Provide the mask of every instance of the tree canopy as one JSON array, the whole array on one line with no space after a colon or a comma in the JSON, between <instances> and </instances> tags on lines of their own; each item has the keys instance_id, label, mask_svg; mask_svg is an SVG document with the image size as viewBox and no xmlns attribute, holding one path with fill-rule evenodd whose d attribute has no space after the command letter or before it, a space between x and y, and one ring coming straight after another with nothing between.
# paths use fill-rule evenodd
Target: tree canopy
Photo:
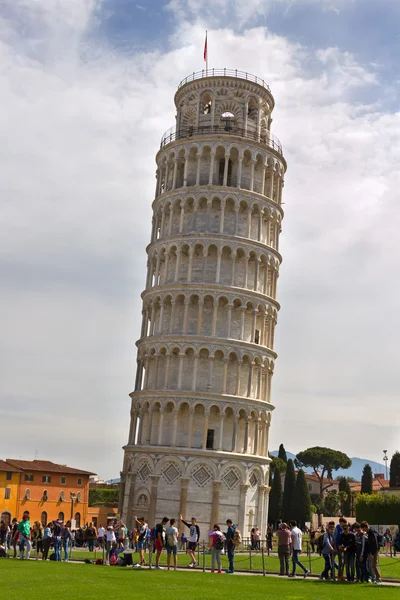
<instances>
[{"instance_id":1,"label":"tree canopy","mask_svg":"<svg viewBox=\"0 0 400 600\"><path fill-rule=\"evenodd\" d=\"M296 481L296 475L293 460L289 459L287 463L283 495L282 512L282 520L288 523L292 517L292 510L293 495L295 487Z\"/></svg>"},{"instance_id":2,"label":"tree canopy","mask_svg":"<svg viewBox=\"0 0 400 600\"><path fill-rule=\"evenodd\" d=\"M304 471L300 469L297 475L293 496L291 511L292 518L294 518L297 522L299 527L304 529L305 523L311 521L311 499Z\"/></svg>"},{"instance_id":3,"label":"tree canopy","mask_svg":"<svg viewBox=\"0 0 400 600\"><path fill-rule=\"evenodd\" d=\"M373 477L372 470L371 466L367 463L364 467L361 480L361 493L364 494L372 494L373 488Z\"/></svg>"},{"instance_id":4,"label":"tree canopy","mask_svg":"<svg viewBox=\"0 0 400 600\"><path fill-rule=\"evenodd\" d=\"M270 469L270 473L272 474L277 470L282 474L284 474L286 470L286 464L283 460L278 457L277 457L270 455L269 456L271 460Z\"/></svg>"},{"instance_id":5,"label":"tree canopy","mask_svg":"<svg viewBox=\"0 0 400 600\"><path fill-rule=\"evenodd\" d=\"M339 477L339 492L341 504L341 509L342 515L347 517L351 516L351 490L348 481L346 477Z\"/></svg>"},{"instance_id":6,"label":"tree canopy","mask_svg":"<svg viewBox=\"0 0 400 600\"><path fill-rule=\"evenodd\" d=\"M282 489L281 474L277 468L274 472L269 502L269 522L275 524L281 519L282 513L282 497L283 499Z\"/></svg>"},{"instance_id":7,"label":"tree canopy","mask_svg":"<svg viewBox=\"0 0 400 600\"><path fill-rule=\"evenodd\" d=\"M400 454L399 452L395 452L392 457L390 465L390 487L400 487Z\"/></svg>"},{"instance_id":8,"label":"tree canopy","mask_svg":"<svg viewBox=\"0 0 400 600\"><path fill-rule=\"evenodd\" d=\"M315 474L319 481L320 489L320 498L323 498L323 492L332 486L333 471L341 468L346 469L350 467L352 463L351 459L345 454L339 451L333 449L322 447L312 447L296 454L296 465L299 467L309 467L313 468ZM328 483L324 483L325 476L328 480Z\"/></svg>"},{"instance_id":9,"label":"tree canopy","mask_svg":"<svg viewBox=\"0 0 400 600\"><path fill-rule=\"evenodd\" d=\"M288 462L287 454L284 446L282 442L279 447L278 456L278 457L286 463Z\"/></svg>"}]
</instances>

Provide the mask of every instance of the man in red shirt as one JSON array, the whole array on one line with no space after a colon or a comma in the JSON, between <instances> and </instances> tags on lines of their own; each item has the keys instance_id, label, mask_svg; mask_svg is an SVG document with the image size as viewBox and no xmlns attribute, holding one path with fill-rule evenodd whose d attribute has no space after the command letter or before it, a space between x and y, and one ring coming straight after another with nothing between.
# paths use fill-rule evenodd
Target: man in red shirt
<instances>
[{"instance_id":1,"label":"man in red shirt","mask_svg":"<svg viewBox=\"0 0 400 600\"><path fill-rule=\"evenodd\" d=\"M277 532L278 542L278 554L280 562L280 576L289 575L289 559L291 552L291 533L286 523L282 523L279 528Z\"/></svg>"}]
</instances>

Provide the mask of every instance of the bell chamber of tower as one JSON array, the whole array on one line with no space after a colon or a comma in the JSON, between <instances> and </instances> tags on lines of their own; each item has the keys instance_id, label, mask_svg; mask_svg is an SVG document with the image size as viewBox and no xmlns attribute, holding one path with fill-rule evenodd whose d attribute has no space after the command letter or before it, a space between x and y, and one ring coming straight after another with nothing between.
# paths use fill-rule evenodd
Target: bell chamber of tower
<instances>
[{"instance_id":1,"label":"bell chamber of tower","mask_svg":"<svg viewBox=\"0 0 400 600\"><path fill-rule=\"evenodd\" d=\"M175 95L176 125L164 134L156 157L157 173L151 239L147 249L148 256L146 285L143 294L142 326L138 347L135 389L131 394L131 424L121 477L120 514L130 527L134 514L144 515L151 526L161 517L196 516L205 538L210 525L231 518L246 537L255 525L265 532L268 514L269 478L268 438L272 412L271 387L275 359L274 334L279 306L276 297L280 263L279 238L283 216L282 194L286 165L280 142L270 132L274 99L266 83L255 76L238 71L210 70L193 74L181 82Z\"/></svg>"}]
</instances>

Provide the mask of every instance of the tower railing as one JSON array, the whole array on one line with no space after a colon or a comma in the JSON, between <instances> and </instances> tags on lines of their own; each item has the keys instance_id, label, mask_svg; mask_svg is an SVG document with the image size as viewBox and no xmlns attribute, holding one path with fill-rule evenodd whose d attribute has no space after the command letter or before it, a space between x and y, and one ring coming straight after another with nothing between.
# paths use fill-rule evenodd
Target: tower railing
<instances>
[{"instance_id":1,"label":"tower railing","mask_svg":"<svg viewBox=\"0 0 400 600\"><path fill-rule=\"evenodd\" d=\"M196 136L220 134L224 135L240 137L261 143L271 148L282 155L283 151L281 143L277 137L270 133L258 133L257 131L246 129L232 124L228 127L225 125L203 126L196 127L192 126L177 128L173 127L166 131L161 138L160 149L172 142L180 139L184 139Z\"/></svg>"},{"instance_id":2,"label":"tower railing","mask_svg":"<svg viewBox=\"0 0 400 600\"><path fill-rule=\"evenodd\" d=\"M194 72L190 75L185 78L179 83L178 88L179 89L186 84L192 81L203 78L210 77L222 76L227 77L233 77L243 79L257 84L263 87L269 91L271 91L269 85L262 79L256 76L246 72L235 69L225 69L203 69L202 71Z\"/></svg>"}]
</instances>

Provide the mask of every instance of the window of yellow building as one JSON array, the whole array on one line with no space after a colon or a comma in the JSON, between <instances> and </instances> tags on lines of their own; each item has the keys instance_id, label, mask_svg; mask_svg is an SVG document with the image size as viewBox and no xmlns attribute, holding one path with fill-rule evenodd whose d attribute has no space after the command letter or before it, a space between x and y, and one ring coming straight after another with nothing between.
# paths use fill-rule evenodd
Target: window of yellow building
<instances>
[{"instance_id":1,"label":"window of yellow building","mask_svg":"<svg viewBox=\"0 0 400 600\"><path fill-rule=\"evenodd\" d=\"M11 489L8 487L5 488L4 499L9 500L11 497Z\"/></svg>"}]
</instances>

